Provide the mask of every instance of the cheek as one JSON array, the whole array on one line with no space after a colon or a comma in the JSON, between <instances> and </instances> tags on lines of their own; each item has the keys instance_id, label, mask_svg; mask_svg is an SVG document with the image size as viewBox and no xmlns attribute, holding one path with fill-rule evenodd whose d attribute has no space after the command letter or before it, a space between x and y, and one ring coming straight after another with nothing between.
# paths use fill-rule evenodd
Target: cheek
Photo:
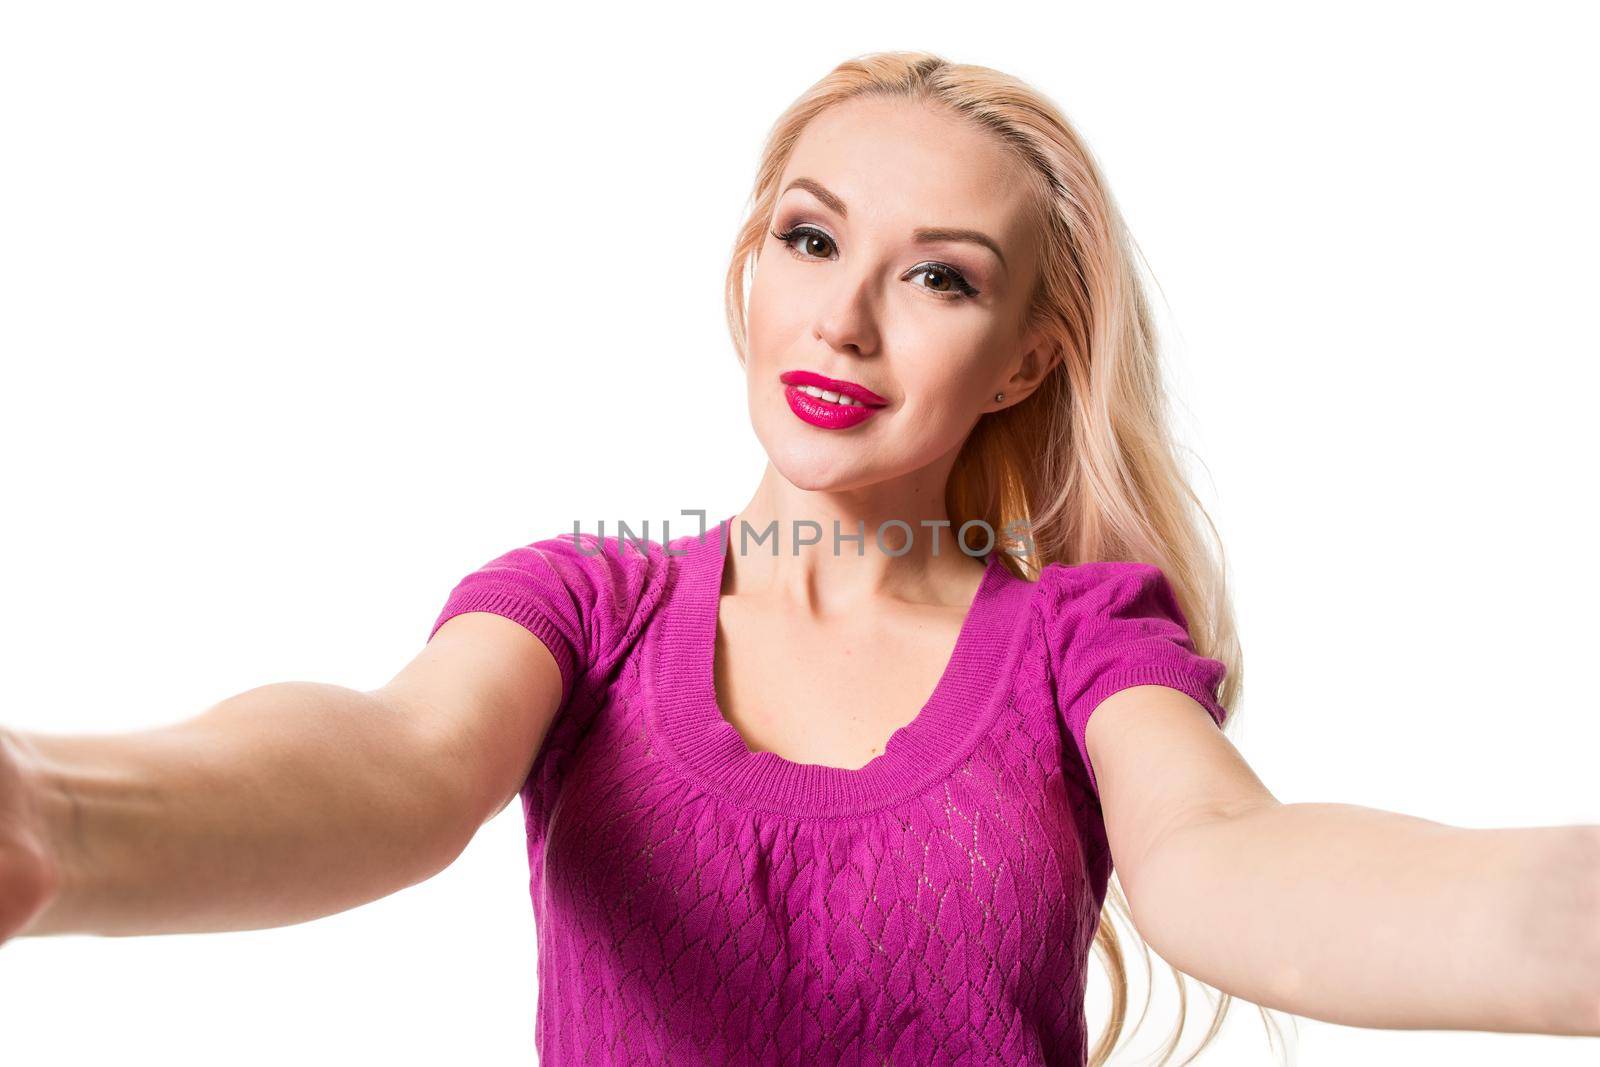
<instances>
[{"instance_id":1,"label":"cheek","mask_svg":"<svg viewBox=\"0 0 1600 1067\"><path fill-rule=\"evenodd\" d=\"M878 309L872 325L883 350L895 365L894 378L919 411L976 411L982 404L979 362L973 355L991 344L989 324L969 309L941 307L933 297L909 291L909 286L891 293L891 298ZM746 323L751 363L783 354L816 350L817 307L809 288L808 266L782 258L782 251L767 250L758 261L749 283Z\"/></svg>"},{"instance_id":2,"label":"cheek","mask_svg":"<svg viewBox=\"0 0 1600 1067\"><path fill-rule=\"evenodd\" d=\"M768 264L768 257L764 255L749 283L746 325L753 358L765 342L791 334L796 328L797 315L802 302L784 296L785 288L781 280L782 264Z\"/></svg>"},{"instance_id":3,"label":"cheek","mask_svg":"<svg viewBox=\"0 0 1600 1067\"><path fill-rule=\"evenodd\" d=\"M904 357L896 361L899 365L898 379L904 383L907 397L928 410L967 410L980 405L984 387L983 360L976 357L972 348L946 333L929 336L921 343L914 342L902 349Z\"/></svg>"},{"instance_id":4,"label":"cheek","mask_svg":"<svg viewBox=\"0 0 1600 1067\"><path fill-rule=\"evenodd\" d=\"M969 430L982 411L982 385L962 367L913 367L901 369L895 380L902 386L905 403L898 422L910 439L919 442L918 449L942 450Z\"/></svg>"}]
</instances>

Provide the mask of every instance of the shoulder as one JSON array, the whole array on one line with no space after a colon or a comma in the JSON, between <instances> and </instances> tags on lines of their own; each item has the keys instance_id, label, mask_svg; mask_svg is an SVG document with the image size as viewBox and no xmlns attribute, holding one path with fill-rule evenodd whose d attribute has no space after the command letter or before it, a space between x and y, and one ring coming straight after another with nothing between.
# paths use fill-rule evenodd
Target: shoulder
<instances>
[{"instance_id":1,"label":"shoulder","mask_svg":"<svg viewBox=\"0 0 1600 1067\"><path fill-rule=\"evenodd\" d=\"M1042 568L1033 601L1047 633L1062 639L1113 620L1167 620L1186 630L1188 624L1171 583L1159 566L1137 561L1096 561L1074 564L1053 562Z\"/></svg>"},{"instance_id":2,"label":"shoulder","mask_svg":"<svg viewBox=\"0 0 1600 1067\"><path fill-rule=\"evenodd\" d=\"M1087 746L1087 723L1099 704L1118 690L1140 685L1161 685L1178 690L1196 700L1220 727L1229 713L1218 697L1227 669L1224 662L1198 652L1172 584L1159 566L1135 561L1107 561L1069 565L1052 563L1042 570L1035 599L1045 644L1045 669L1051 681L1058 714L1082 759L1091 790L1099 791Z\"/></svg>"},{"instance_id":3,"label":"shoulder","mask_svg":"<svg viewBox=\"0 0 1600 1067\"><path fill-rule=\"evenodd\" d=\"M1072 565L1052 564L1043 569L1035 601L1045 642L1046 664L1064 707L1087 700L1085 712L1116 688L1137 681L1171 684L1190 693L1206 693L1205 703L1220 723L1223 712L1215 697L1225 673L1225 664L1198 651L1172 583L1158 566L1134 561L1106 561Z\"/></svg>"},{"instance_id":4,"label":"shoulder","mask_svg":"<svg viewBox=\"0 0 1600 1067\"><path fill-rule=\"evenodd\" d=\"M489 611L519 622L550 645L568 680L584 670L606 670L629 646L661 600L669 558L661 544L637 538L568 532L542 537L503 552L467 573L456 584L434 622L430 637L451 617L470 611Z\"/></svg>"},{"instance_id":5,"label":"shoulder","mask_svg":"<svg viewBox=\"0 0 1600 1067\"><path fill-rule=\"evenodd\" d=\"M636 587L641 588L656 579L665 562L666 556L662 546L654 542L582 532L566 532L541 538L510 549L491 560L469 576L479 581L503 581L514 584L558 582L577 594L599 594L619 592Z\"/></svg>"}]
</instances>

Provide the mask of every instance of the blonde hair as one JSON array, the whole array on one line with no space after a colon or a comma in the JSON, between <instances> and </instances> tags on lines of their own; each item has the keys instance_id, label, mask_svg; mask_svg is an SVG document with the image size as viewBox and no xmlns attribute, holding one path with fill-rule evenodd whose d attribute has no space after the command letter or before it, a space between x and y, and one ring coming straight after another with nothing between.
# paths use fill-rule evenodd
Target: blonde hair
<instances>
[{"instance_id":1,"label":"blonde hair","mask_svg":"<svg viewBox=\"0 0 1600 1067\"><path fill-rule=\"evenodd\" d=\"M776 121L763 150L746 220L737 235L726 281L726 318L740 362L748 359L745 295L779 192L778 184L799 136L814 117L836 104L857 97L900 98L933 104L992 133L1021 161L1042 246L1038 284L1026 306L1024 327L1038 326L1060 360L1030 397L981 418L960 450L947 487L946 502L952 526L981 519L997 532L1021 522L1033 541L1029 555L1001 557L1018 576L1034 580L1047 563L1130 559L1160 566L1180 601L1197 652L1223 661L1228 669L1218 699L1231 709L1242 691L1241 657L1226 584L1225 556L1211 520L1187 481L1168 428L1157 341L1131 238L1093 157L1067 119L1049 99L1021 80L986 67L952 63L931 53L894 51L857 56L840 64L795 101ZM1090 1063L1097 1067L1140 1027L1151 999L1124 1038L1128 1007L1128 969L1113 917L1121 916L1140 946L1149 975L1150 951L1133 926L1129 907L1113 874L1094 943L1111 985L1109 1023L1091 1050ZM1183 1035L1188 1000L1184 973L1172 966L1179 1002L1177 1026L1162 1050L1160 1064L1170 1061ZM1212 1024L1186 1064L1217 1036L1233 997L1218 993ZM1271 1042L1278 1026L1266 1009L1259 1008Z\"/></svg>"}]
</instances>

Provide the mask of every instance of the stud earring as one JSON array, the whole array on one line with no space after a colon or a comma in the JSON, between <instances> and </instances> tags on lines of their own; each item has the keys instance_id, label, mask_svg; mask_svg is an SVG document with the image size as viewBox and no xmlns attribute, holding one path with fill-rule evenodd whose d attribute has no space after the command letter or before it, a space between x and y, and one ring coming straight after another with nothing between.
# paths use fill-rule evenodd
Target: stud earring
<instances>
[{"instance_id":1,"label":"stud earring","mask_svg":"<svg viewBox=\"0 0 1600 1067\"><path fill-rule=\"evenodd\" d=\"M995 401L999 402L1003 401L1004 397L1004 392L998 392L995 396Z\"/></svg>"}]
</instances>

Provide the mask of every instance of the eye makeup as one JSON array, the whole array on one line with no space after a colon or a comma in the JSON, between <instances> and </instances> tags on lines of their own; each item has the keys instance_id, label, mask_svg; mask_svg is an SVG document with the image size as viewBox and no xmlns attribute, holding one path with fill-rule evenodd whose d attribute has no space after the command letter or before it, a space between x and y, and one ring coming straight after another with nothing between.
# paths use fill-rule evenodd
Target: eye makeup
<instances>
[{"instance_id":1,"label":"eye makeup","mask_svg":"<svg viewBox=\"0 0 1600 1067\"><path fill-rule=\"evenodd\" d=\"M937 261L926 261L915 266L902 277L907 279L919 276L929 276L942 280L946 288L941 289L933 285L917 285L940 299L970 299L979 295L979 291L970 284L961 270L949 264ZM836 248L835 240L819 228L806 224L797 224L785 229L774 230L771 235L786 247L797 259L818 261L832 259L831 255L815 256L795 250L794 245L796 238L804 237L809 241L819 241Z\"/></svg>"}]
</instances>

